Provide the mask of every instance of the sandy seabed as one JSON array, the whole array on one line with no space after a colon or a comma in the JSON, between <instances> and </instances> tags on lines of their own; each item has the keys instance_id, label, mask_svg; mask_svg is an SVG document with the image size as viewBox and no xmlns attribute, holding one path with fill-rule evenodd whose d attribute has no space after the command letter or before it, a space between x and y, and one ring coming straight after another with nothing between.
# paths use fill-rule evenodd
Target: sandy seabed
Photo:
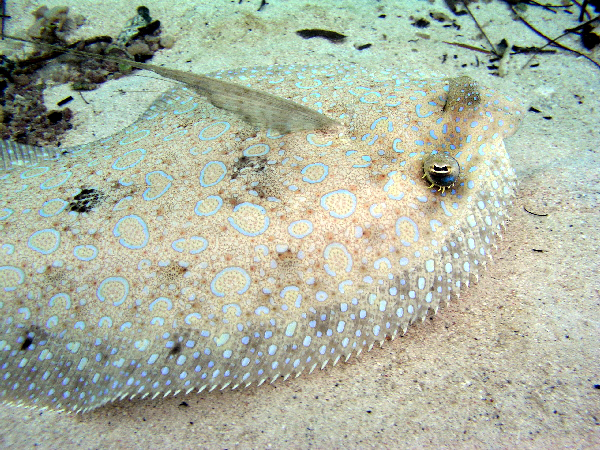
<instances>
[{"instance_id":1,"label":"sandy seabed","mask_svg":"<svg viewBox=\"0 0 600 450\"><path fill-rule=\"evenodd\" d=\"M505 78L494 76L485 55L442 43L448 41L487 46L469 16L454 17L443 2L271 0L259 13L260 0L245 1L179 2L150 0L143 3L162 24L163 34L175 37L175 47L159 52L150 62L203 74L214 70L275 63L314 64L350 62L372 67L382 65L470 76L485 84L521 98L541 112L528 114L518 132L506 142L521 185L508 230L484 276L434 318L409 329L407 335L344 364L292 380L242 390L115 403L81 416L0 405L0 445L6 448L311 448L600 448L600 276L599 272L600 134L600 69L582 58L564 52L536 57L537 67L521 69L530 56L517 55L509 61ZM62 142L72 146L107 136L134 121L169 83L141 75L112 81L85 95L89 106L78 97L68 106L76 112L75 127ZM31 13L41 5L65 5L87 18L85 23L71 37L117 36L126 19L136 14L129 1L58 0L38 1L7 1L6 33L13 34L31 25ZM546 43L514 19L502 2L472 4L472 10L494 44L504 38L521 47ZM575 15L528 8L527 17L542 31L553 37L578 24ZM324 28L346 34L346 42L335 44L322 39L303 40L294 31L305 28ZM45 101L50 104L69 95L66 85L48 88ZM431 20L430 12L443 12L461 28ZM429 27L421 29L411 25L418 18L428 19ZM575 38L566 38L564 44L581 49Z\"/></svg>"}]
</instances>

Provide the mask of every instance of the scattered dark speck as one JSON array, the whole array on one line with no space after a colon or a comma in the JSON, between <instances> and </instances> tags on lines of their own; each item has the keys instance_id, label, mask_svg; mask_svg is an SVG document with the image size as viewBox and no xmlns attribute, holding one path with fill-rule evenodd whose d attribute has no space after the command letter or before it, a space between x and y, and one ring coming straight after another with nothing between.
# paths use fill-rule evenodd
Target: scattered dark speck
<instances>
[{"instance_id":1,"label":"scattered dark speck","mask_svg":"<svg viewBox=\"0 0 600 450\"><path fill-rule=\"evenodd\" d=\"M530 107L528 110L529 112L540 113L541 111L534 107Z\"/></svg>"},{"instance_id":2,"label":"scattered dark speck","mask_svg":"<svg viewBox=\"0 0 600 450\"><path fill-rule=\"evenodd\" d=\"M550 116L544 116L542 117L546 120L552 120L552 117Z\"/></svg>"},{"instance_id":3,"label":"scattered dark speck","mask_svg":"<svg viewBox=\"0 0 600 450\"><path fill-rule=\"evenodd\" d=\"M373 45L369 43L370 44L368 44L361 45L357 47L356 46L357 50L361 51L369 48Z\"/></svg>"},{"instance_id":4,"label":"scattered dark speck","mask_svg":"<svg viewBox=\"0 0 600 450\"><path fill-rule=\"evenodd\" d=\"M320 29L306 29L295 32L304 39L308 39L316 37L321 37L335 43L342 42L345 40L346 36L342 34L332 31Z\"/></svg>"},{"instance_id":5,"label":"scattered dark speck","mask_svg":"<svg viewBox=\"0 0 600 450\"><path fill-rule=\"evenodd\" d=\"M594 384L593 387L595 389L600 389L600 384Z\"/></svg>"},{"instance_id":6,"label":"scattered dark speck","mask_svg":"<svg viewBox=\"0 0 600 450\"><path fill-rule=\"evenodd\" d=\"M383 19L386 18L386 15L384 14L382 14L377 17Z\"/></svg>"},{"instance_id":7,"label":"scattered dark speck","mask_svg":"<svg viewBox=\"0 0 600 450\"><path fill-rule=\"evenodd\" d=\"M187 402L184 401L180 403L179 406L182 407L187 407L189 406Z\"/></svg>"},{"instance_id":8,"label":"scattered dark speck","mask_svg":"<svg viewBox=\"0 0 600 450\"><path fill-rule=\"evenodd\" d=\"M64 99L58 102L57 105L58 106L62 106L72 101L73 99L73 97L71 96L69 96Z\"/></svg>"},{"instance_id":9,"label":"scattered dark speck","mask_svg":"<svg viewBox=\"0 0 600 450\"><path fill-rule=\"evenodd\" d=\"M29 336L24 340L24 341L21 346L21 350L27 350L29 347L33 342L33 338Z\"/></svg>"},{"instance_id":10,"label":"scattered dark speck","mask_svg":"<svg viewBox=\"0 0 600 450\"><path fill-rule=\"evenodd\" d=\"M430 23L428 20L421 18L412 23L412 25L418 28L425 28L429 27Z\"/></svg>"}]
</instances>

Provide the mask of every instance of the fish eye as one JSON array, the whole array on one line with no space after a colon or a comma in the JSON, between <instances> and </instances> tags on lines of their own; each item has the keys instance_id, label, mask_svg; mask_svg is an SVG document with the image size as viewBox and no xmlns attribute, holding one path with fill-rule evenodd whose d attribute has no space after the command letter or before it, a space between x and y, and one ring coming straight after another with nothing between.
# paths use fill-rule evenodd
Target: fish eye
<instances>
[{"instance_id":1,"label":"fish eye","mask_svg":"<svg viewBox=\"0 0 600 450\"><path fill-rule=\"evenodd\" d=\"M431 184L429 188L437 187L441 188L442 192L448 187L452 186L457 180L460 174L460 167L458 161L453 157L447 154L433 153L424 159L423 165L424 177Z\"/></svg>"}]
</instances>

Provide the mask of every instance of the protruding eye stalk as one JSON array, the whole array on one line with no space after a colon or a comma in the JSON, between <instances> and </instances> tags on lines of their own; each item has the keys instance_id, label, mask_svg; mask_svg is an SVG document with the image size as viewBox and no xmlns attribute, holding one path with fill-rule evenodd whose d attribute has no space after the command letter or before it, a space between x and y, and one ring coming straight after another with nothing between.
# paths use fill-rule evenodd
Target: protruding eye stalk
<instances>
[{"instance_id":1,"label":"protruding eye stalk","mask_svg":"<svg viewBox=\"0 0 600 450\"><path fill-rule=\"evenodd\" d=\"M458 179L460 174L460 166L457 160L453 157L447 154L436 153L430 155L424 159L423 166L424 175L423 176L431 185L429 188L435 187L444 192L446 188L453 186Z\"/></svg>"}]
</instances>

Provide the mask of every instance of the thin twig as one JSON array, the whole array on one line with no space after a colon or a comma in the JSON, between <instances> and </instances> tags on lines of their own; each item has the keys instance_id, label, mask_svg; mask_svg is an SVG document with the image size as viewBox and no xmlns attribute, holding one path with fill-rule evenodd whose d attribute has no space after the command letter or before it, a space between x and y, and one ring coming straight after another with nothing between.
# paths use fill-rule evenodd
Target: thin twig
<instances>
[{"instance_id":1,"label":"thin twig","mask_svg":"<svg viewBox=\"0 0 600 450\"><path fill-rule=\"evenodd\" d=\"M6 14L6 4L5 0L0 0L0 6L1 12L0 16L1 24L1 30L0 35L2 40L4 40L5 20L11 18L11 16L7 15Z\"/></svg>"},{"instance_id":2,"label":"thin twig","mask_svg":"<svg viewBox=\"0 0 600 450\"><path fill-rule=\"evenodd\" d=\"M497 56L502 56L500 55L499 55L495 47L490 40L481 26L473 15L468 7L467 2L463 2L463 5L475 23L477 27L483 35L492 49L493 54Z\"/></svg>"},{"instance_id":3,"label":"thin twig","mask_svg":"<svg viewBox=\"0 0 600 450\"><path fill-rule=\"evenodd\" d=\"M600 64L593 59L582 53L578 51L565 46L557 42L557 40L571 33L571 31L567 31L567 32L553 39L545 35L534 27L525 19L511 6L510 7L514 14L530 29L535 33L548 41L541 49L549 45L552 45L576 54L583 57L591 62L599 68L600 68ZM599 16L581 25L582 26L600 19L600 16ZM536 55L530 58L522 68L523 69L534 59Z\"/></svg>"},{"instance_id":4,"label":"thin twig","mask_svg":"<svg viewBox=\"0 0 600 450\"><path fill-rule=\"evenodd\" d=\"M455 42L441 41L444 43L455 46L467 49L474 51L483 53L489 55L493 55L497 56L492 51L465 44Z\"/></svg>"}]
</instances>

